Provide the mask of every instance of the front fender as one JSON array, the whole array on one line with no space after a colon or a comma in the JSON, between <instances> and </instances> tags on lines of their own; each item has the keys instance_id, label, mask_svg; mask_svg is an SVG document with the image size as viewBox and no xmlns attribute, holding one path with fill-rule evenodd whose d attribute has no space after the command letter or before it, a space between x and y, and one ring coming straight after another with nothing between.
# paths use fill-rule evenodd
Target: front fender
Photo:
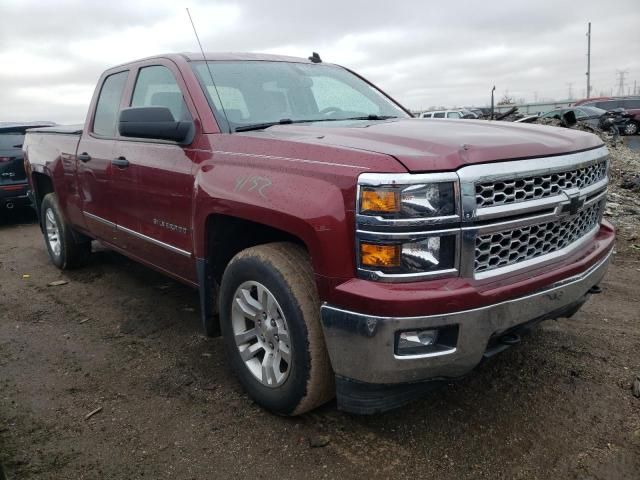
<instances>
[{"instance_id":1,"label":"front fender","mask_svg":"<svg viewBox=\"0 0 640 480\"><path fill-rule=\"evenodd\" d=\"M329 175L313 175L293 169L261 168L256 170L255 165L218 162L214 165L202 166L196 175L195 208L193 221L195 250L197 257L204 257L206 250L206 219L213 214L223 214L263 224L286 232L300 239L306 246L311 256L315 273L324 276L347 278L354 274L353 244L354 238L354 220L353 209L357 172L349 172L347 176L341 176L334 172Z\"/></svg>"}]
</instances>

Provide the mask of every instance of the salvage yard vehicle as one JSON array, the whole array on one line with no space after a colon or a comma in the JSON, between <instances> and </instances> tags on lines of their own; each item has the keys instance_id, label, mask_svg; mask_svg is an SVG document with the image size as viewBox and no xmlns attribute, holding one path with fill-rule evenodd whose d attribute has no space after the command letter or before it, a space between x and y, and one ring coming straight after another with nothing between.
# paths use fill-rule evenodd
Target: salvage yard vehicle
<instances>
[{"instance_id":1,"label":"salvage yard vehicle","mask_svg":"<svg viewBox=\"0 0 640 480\"><path fill-rule=\"evenodd\" d=\"M50 126L54 124L48 122L28 123L10 123L0 123L0 211L5 210L9 210L30 205L30 201L28 197L29 186L24 167L24 162L22 150L23 141L25 133L28 128L43 126Z\"/></svg>"},{"instance_id":2,"label":"salvage yard vehicle","mask_svg":"<svg viewBox=\"0 0 640 480\"><path fill-rule=\"evenodd\" d=\"M569 124L573 124L577 122L588 126L597 131L609 132L615 135L625 132L631 119L631 115L627 114L622 110L615 110L609 111L599 108L591 106L573 107L559 108L546 113L539 117L541 119L556 119L567 123L567 119L570 119ZM536 120L531 119L532 123Z\"/></svg>"},{"instance_id":3,"label":"salvage yard vehicle","mask_svg":"<svg viewBox=\"0 0 640 480\"><path fill-rule=\"evenodd\" d=\"M628 135L636 135L640 130L640 96L629 96L625 97L599 97L584 99L575 102L573 106L586 106L595 107L609 111L621 109L630 116L630 121L626 124L624 129L621 133Z\"/></svg>"},{"instance_id":4,"label":"salvage yard vehicle","mask_svg":"<svg viewBox=\"0 0 640 480\"><path fill-rule=\"evenodd\" d=\"M340 66L290 57L248 54L170 54L145 59L111 68L100 77L84 126L45 128L28 131L23 149L49 257L62 270L86 264L94 240L198 289L205 333L222 334L229 361L247 392L262 406L280 414L299 415L337 396L338 409L361 413L380 412L407 402L440 381L463 377L485 359L519 342L520 335L541 320L572 316L599 286L612 253L615 229L602 217L608 181L608 151L597 136L579 131L534 125L460 120L456 122L412 118L408 110L362 77Z\"/></svg>"}]
</instances>

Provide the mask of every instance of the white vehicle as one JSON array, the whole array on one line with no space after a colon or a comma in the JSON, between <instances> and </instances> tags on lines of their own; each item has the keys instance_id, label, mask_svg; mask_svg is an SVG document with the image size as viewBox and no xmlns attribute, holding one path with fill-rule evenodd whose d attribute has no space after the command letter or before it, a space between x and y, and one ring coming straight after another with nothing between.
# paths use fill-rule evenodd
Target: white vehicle
<instances>
[{"instance_id":1,"label":"white vehicle","mask_svg":"<svg viewBox=\"0 0 640 480\"><path fill-rule=\"evenodd\" d=\"M442 118L455 119L468 118L474 119L478 118L476 114L468 110L462 109L456 109L454 110L441 110L424 112L419 114L419 118Z\"/></svg>"}]
</instances>

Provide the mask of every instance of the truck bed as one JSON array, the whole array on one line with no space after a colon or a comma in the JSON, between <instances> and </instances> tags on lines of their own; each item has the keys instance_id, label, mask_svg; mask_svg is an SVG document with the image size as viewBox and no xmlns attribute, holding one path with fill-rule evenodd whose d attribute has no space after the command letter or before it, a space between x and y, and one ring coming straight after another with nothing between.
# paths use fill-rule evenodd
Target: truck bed
<instances>
[{"instance_id":1,"label":"truck bed","mask_svg":"<svg viewBox=\"0 0 640 480\"><path fill-rule=\"evenodd\" d=\"M83 124L77 125L60 125L48 127L40 127L29 129L27 133L32 133L34 132L48 134L78 135L79 137L83 131Z\"/></svg>"},{"instance_id":2,"label":"truck bed","mask_svg":"<svg viewBox=\"0 0 640 480\"><path fill-rule=\"evenodd\" d=\"M58 126L29 129L26 134L23 149L27 157L29 162L35 170L39 170L59 159L65 159L75 156L78 144L80 140L83 129L83 125L72 125L68 126Z\"/></svg>"}]
</instances>

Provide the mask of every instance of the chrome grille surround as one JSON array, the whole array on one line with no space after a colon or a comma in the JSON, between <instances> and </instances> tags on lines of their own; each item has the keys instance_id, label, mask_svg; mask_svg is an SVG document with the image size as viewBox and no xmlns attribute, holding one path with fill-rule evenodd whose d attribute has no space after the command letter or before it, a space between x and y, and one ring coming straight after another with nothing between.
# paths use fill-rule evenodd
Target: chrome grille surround
<instances>
[{"instance_id":1,"label":"chrome grille surround","mask_svg":"<svg viewBox=\"0 0 640 480\"><path fill-rule=\"evenodd\" d=\"M507 179L495 182L488 182L476 183L475 187L476 193L476 202L479 208L528 201L556 195L561 191L572 188L582 189L602 180L607 174L607 162L605 158L600 161L585 167L571 170L563 171L537 176L530 176L521 178Z\"/></svg>"},{"instance_id":2,"label":"chrome grille surround","mask_svg":"<svg viewBox=\"0 0 640 480\"><path fill-rule=\"evenodd\" d=\"M604 146L592 150L559 156L469 166L459 170L462 205L462 228L461 275L480 280L507 274L520 270L550 263L582 246L597 233L605 201L607 184L608 151ZM502 183L524 179L551 177L555 179L554 175L565 176L571 181L571 186L565 182L565 188L559 188L549 195L511 203L487 206L479 206L476 199L477 185ZM581 174L570 172L586 172Z\"/></svg>"}]
</instances>

